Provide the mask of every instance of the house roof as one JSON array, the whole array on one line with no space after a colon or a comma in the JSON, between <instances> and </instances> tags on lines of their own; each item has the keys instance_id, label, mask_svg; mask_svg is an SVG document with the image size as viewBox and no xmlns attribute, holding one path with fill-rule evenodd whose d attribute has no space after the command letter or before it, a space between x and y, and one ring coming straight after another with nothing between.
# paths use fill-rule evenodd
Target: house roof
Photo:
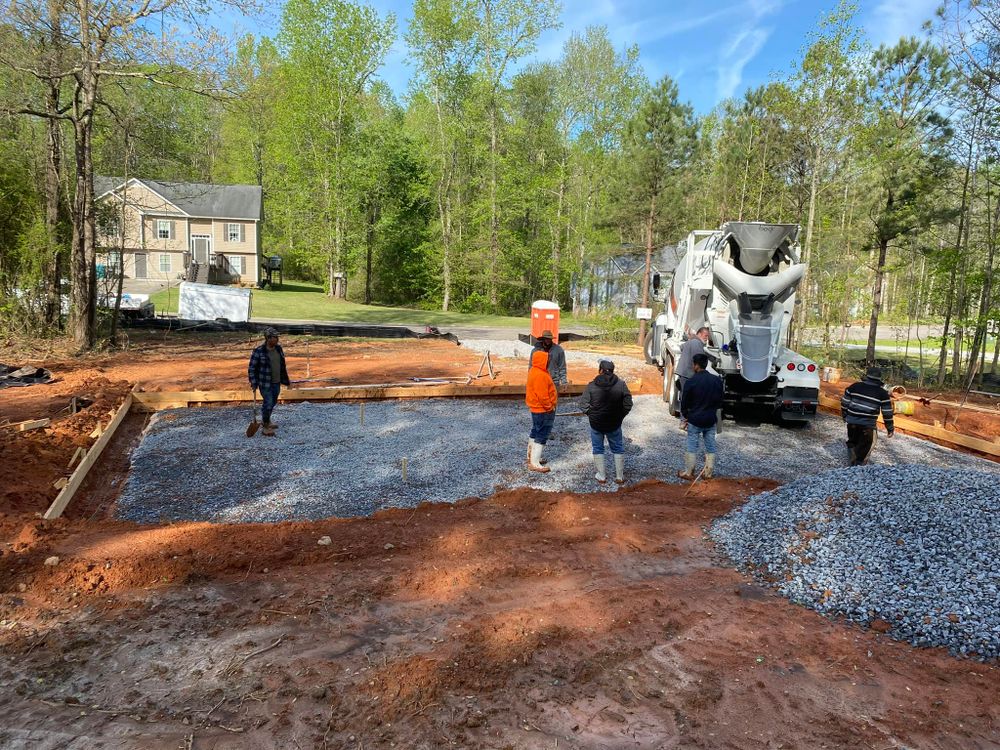
<instances>
[{"instance_id":1,"label":"house roof","mask_svg":"<svg viewBox=\"0 0 1000 750\"><path fill-rule=\"evenodd\" d=\"M198 217L262 220L262 187L251 185L219 185L196 183L167 182L140 178L132 178L158 194L188 215ZM95 176L95 195L101 196L122 186L125 181L121 178L102 176Z\"/></svg>"}]
</instances>

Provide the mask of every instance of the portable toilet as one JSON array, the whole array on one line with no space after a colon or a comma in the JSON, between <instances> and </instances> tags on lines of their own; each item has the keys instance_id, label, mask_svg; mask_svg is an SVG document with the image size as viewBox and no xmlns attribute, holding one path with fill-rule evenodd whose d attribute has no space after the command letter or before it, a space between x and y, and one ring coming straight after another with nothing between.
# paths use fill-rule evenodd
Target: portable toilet
<instances>
[{"instance_id":1,"label":"portable toilet","mask_svg":"<svg viewBox=\"0 0 1000 750\"><path fill-rule=\"evenodd\" d=\"M559 327L560 309L557 303L546 300L538 300L532 303L531 314L531 335L533 340L538 338L540 334L546 330L552 331L554 344L559 342Z\"/></svg>"}]
</instances>

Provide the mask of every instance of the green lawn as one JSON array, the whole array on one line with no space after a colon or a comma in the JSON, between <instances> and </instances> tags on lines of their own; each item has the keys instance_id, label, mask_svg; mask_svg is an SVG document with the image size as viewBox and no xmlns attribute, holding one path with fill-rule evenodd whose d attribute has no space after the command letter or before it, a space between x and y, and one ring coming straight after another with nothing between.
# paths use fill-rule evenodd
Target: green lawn
<instances>
[{"instance_id":1,"label":"green lawn","mask_svg":"<svg viewBox=\"0 0 1000 750\"><path fill-rule=\"evenodd\" d=\"M315 320L375 324L421 326L503 327L529 329L528 311L523 317L514 317L433 311L360 304L326 298L322 286L303 281L288 281L278 290L253 290L252 317L258 319ZM177 313L178 291L176 287L153 294L150 298L159 313Z\"/></svg>"}]
</instances>

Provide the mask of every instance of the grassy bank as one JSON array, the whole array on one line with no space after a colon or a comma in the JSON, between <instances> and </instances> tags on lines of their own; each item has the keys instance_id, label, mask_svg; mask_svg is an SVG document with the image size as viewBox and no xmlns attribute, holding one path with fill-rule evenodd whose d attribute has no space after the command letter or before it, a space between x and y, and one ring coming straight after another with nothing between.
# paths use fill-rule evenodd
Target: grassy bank
<instances>
[{"instance_id":1,"label":"grassy bank","mask_svg":"<svg viewBox=\"0 0 1000 750\"><path fill-rule=\"evenodd\" d=\"M274 290L255 289L253 293L252 316L257 319L310 320L393 325L422 326L501 327L527 329L529 325L528 313L521 317L457 313L361 304L328 298L320 285L299 281L287 281L282 288ZM177 313L178 291L175 287L152 294L150 298L160 313Z\"/></svg>"}]
</instances>

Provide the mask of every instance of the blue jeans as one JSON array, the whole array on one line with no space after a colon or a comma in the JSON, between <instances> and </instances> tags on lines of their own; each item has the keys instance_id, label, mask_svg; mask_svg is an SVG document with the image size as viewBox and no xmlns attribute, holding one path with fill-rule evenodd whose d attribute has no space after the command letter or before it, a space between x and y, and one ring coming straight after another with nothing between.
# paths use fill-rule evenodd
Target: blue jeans
<instances>
[{"instance_id":1,"label":"blue jeans","mask_svg":"<svg viewBox=\"0 0 1000 750\"><path fill-rule=\"evenodd\" d=\"M555 418L555 411L543 413L531 413L532 423L532 428L529 437L537 443L541 445L545 445L554 424Z\"/></svg>"},{"instance_id":2,"label":"blue jeans","mask_svg":"<svg viewBox=\"0 0 1000 750\"><path fill-rule=\"evenodd\" d=\"M706 428L696 426L689 422L687 428L687 452L692 453L697 453L699 446L699 437L704 437L705 453L716 453L716 424Z\"/></svg>"},{"instance_id":3,"label":"blue jeans","mask_svg":"<svg viewBox=\"0 0 1000 750\"><path fill-rule=\"evenodd\" d=\"M262 421L266 424L270 422L270 418L279 396L281 387L280 383L265 384L260 388L262 400Z\"/></svg>"},{"instance_id":4,"label":"blue jeans","mask_svg":"<svg viewBox=\"0 0 1000 750\"><path fill-rule=\"evenodd\" d=\"M604 443L606 437L612 454L624 454L624 445L622 429L621 427L611 432L601 432L591 427L591 432L592 450L594 455L604 455Z\"/></svg>"}]
</instances>

